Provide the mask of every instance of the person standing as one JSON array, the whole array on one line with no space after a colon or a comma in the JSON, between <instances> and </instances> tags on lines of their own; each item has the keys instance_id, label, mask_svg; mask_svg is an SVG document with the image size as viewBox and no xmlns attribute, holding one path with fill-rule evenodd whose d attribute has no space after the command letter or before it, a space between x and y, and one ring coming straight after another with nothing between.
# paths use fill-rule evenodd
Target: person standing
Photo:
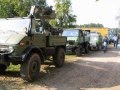
<instances>
[{"instance_id":1,"label":"person standing","mask_svg":"<svg viewBox=\"0 0 120 90\"><path fill-rule=\"evenodd\" d=\"M107 36L105 36L102 41L102 46L104 53L107 51L108 40Z\"/></svg>"},{"instance_id":2,"label":"person standing","mask_svg":"<svg viewBox=\"0 0 120 90\"><path fill-rule=\"evenodd\" d=\"M114 47L117 48L118 48L118 36L116 34L113 38L114 42Z\"/></svg>"}]
</instances>

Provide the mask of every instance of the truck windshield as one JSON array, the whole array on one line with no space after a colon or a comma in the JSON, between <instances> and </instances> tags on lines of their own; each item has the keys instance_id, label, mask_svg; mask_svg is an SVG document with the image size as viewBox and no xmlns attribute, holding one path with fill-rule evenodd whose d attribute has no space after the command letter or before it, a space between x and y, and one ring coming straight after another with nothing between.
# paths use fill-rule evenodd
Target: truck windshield
<instances>
[{"instance_id":1,"label":"truck windshield","mask_svg":"<svg viewBox=\"0 0 120 90\"><path fill-rule=\"evenodd\" d=\"M30 19L20 19L16 18L18 19L1 19L0 22L0 32L5 32L10 31L14 32L12 31L19 33L20 32L24 32L24 30L26 27L28 31L28 29L30 24Z\"/></svg>"},{"instance_id":2,"label":"truck windshield","mask_svg":"<svg viewBox=\"0 0 120 90\"><path fill-rule=\"evenodd\" d=\"M78 36L78 30L64 30L62 34L62 36L67 36L74 37Z\"/></svg>"},{"instance_id":3,"label":"truck windshield","mask_svg":"<svg viewBox=\"0 0 120 90\"><path fill-rule=\"evenodd\" d=\"M94 36L90 37L91 42L92 41L94 41L98 40L98 37L97 36Z\"/></svg>"}]
</instances>

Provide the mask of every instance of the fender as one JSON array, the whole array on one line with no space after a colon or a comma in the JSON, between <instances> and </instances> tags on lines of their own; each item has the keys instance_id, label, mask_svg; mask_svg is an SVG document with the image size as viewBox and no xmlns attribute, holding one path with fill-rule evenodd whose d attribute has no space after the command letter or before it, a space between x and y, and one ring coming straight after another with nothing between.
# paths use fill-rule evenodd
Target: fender
<instances>
[{"instance_id":1,"label":"fender","mask_svg":"<svg viewBox=\"0 0 120 90\"><path fill-rule=\"evenodd\" d=\"M27 59L27 58L31 53L32 52L38 53L42 59L43 61L44 59L44 57L42 53L42 50L32 45L33 46L28 46L24 51L22 56L22 60L24 63Z\"/></svg>"}]
</instances>

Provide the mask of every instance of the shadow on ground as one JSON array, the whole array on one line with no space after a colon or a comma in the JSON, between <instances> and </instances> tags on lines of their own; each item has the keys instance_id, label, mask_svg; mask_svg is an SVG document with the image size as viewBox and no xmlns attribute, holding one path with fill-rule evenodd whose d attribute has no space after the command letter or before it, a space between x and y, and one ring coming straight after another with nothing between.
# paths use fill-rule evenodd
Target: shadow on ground
<instances>
[{"instance_id":1,"label":"shadow on ground","mask_svg":"<svg viewBox=\"0 0 120 90\"><path fill-rule=\"evenodd\" d=\"M96 58L103 58L116 57L120 57L120 48L117 48L117 49L113 47L109 46L106 52L105 53L101 50L102 51L91 51L88 55L84 55L83 57Z\"/></svg>"},{"instance_id":2,"label":"shadow on ground","mask_svg":"<svg viewBox=\"0 0 120 90\"><path fill-rule=\"evenodd\" d=\"M0 80L0 88L2 88L2 90L17 89L21 89L21 87L26 87L28 89L36 86L46 87L50 89L50 88L52 89L53 88L59 90L67 90L65 89L72 90L77 90L83 88L107 88L120 85L120 63L115 63L111 62L105 63L101 62L89 61L85 61L80 60L70 63L66 63L64 67L58 69L53 66L48 66L44 68L45 72L42 71L38 80L34 82L31 83L25 82L24 81L19 79L20 78L18 74L18 72L10 72L12 73L6 72L5 77L13 78L18 77L15 79L9 79L3 80L5 81ZM14 77L11 77L12 76Z\"/></svg>"},{"instance_id":3,"label":"shadow on ground","mask_svg":"<svg viewBox=\"0 0 120 90\"><path fill-rule=\"evenodd\" d=\"M114 62L104 62L92 61L78 60L76 61L70 62L66 62L64 66L61 68L55 68L53 65L49 66L44 66L42 71L40 73L39 79L36 81L31 83L23 81L20 77L20 73L17 71L14 72L10 71L7 72L1 75L0 76L0 90L9 90L18 89L16 90L23 89L32 90L32 87L34 90L34 87L39 88L36 90L40 90L41 86L44 89L48 88L46 89L67 90L76 90L90 88L108 88L120 85L120 63ZM91 55L85 55L85 57L93 58L94 57L99 57L97 58L104 57L116 57L120 55L116 52L119 52L120 48L116 49L112 48L109 48L107 53L103 54L99 54L104 52L100 51L94 52L92 52ZM77 59L76 57L75 59Z\"/></svg>"}]
</instances>

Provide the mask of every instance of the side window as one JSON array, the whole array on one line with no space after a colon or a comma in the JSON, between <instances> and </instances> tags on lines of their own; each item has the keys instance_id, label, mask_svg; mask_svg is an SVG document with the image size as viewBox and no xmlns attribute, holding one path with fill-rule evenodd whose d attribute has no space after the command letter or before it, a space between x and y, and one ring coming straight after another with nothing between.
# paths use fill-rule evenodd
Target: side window
<instances>
[{"instance_id":1,"label":"side window","mask_svg":"<svg viewBox=\"0 0 120 90\"><path fill-rule=\"evenodd\" d=\"M33 18L32 23L32 29L31 33L34 34L42 34L43 32L43 26L40 20L34 20Z\"/></svg>"},{"instance_id":2,"label":"side window","mask_svg":"<svg viewBox=\"0 0 120 90\"><path fill-rule=\"evenodd\" d=\"M43 29L42 22L40 21L36 21L35 29L35 33L43 33Z\"/></svg>"}]
</instances>

